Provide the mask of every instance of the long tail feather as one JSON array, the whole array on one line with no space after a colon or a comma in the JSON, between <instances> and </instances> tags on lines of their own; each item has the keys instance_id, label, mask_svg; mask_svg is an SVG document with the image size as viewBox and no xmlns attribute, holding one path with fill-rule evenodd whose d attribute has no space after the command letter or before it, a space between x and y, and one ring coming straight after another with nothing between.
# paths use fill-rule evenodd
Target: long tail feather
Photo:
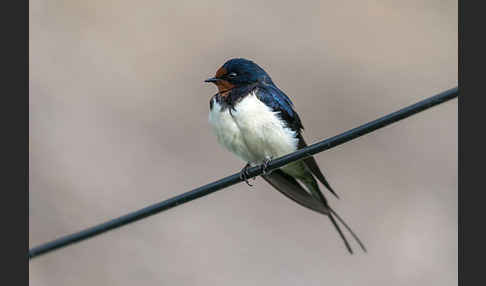
<instances>
[{"instance_id":1,"label":"long tail feather","mask_svg":"<svg viewBox=\"0 0 486 286\"><path fill-rule=\"evenodd\" d=\"M329 214L328 216L330 219L330 220L341 237L346 247L350 253L351 254L353 254L353 251L349 243L343 233L339 226L332 215L333 214Z\"/></svg>"},{"instance_id":2,"label":"long tail feather","mask_svg":"<svg viewBox=\"0 0 486 286\"><path fill-rule=\"evenodd\" d=\"M329 209L332 215L336 216L337 219L341 222L354 238L356 241L360 246L364 252L368 252L367 251L364 245L359 238L354 232L348 225L333 209L329 207Z\"/></svg>"},{"instance_id":3,"label":"long tail feather","mask_svg":"<svg viewBox=\"0 0 486 286\"><path fill-rule=\"evenodd\" d=\"M334 218L334 215L341 224L346 228L365 252L366 252L365 246L354 232L348 225L327 203L317 200L302 188L294 178L286 174L281 170L275 170L270 174L262 177L271 185L287 197L305 207L317 212L328 216L342 239L348 251L353 255L353 251L347 239Z\"/></svg>"}]
</instances>

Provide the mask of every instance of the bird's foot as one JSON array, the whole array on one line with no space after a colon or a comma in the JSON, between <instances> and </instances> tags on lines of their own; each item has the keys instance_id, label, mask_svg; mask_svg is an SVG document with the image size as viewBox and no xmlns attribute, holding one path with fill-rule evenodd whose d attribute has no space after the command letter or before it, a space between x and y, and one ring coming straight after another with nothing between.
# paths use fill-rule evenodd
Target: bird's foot
<instances>
[{"instance_id":1,"label":"bird's foot","mask_svg":"<svg viewBox=\"0 0 486 286\"><path fill-rule=\"evenodd\" d=\"M270 158L266 158L265 160L264 158L262 165L261 164L262 174L265 175L269 174L269 172L267 170L268 166L272 159Z\"/></svg>"},{"instance_id":2,"label":"bird's foot","mask_svg":"<svg viewBox=\"0 0 486 286\"><path fill-rule=\"evenodd\" d=\"M248 173L248 168L250 168L251 167L249 163L247 163L241 171L240 174L240 179L246 182L248 186L252 187L253 185L249 183L248 178L249 174ZM253 178L254 180L256 179L254 178Z\"/></svg>"}]
</instances>

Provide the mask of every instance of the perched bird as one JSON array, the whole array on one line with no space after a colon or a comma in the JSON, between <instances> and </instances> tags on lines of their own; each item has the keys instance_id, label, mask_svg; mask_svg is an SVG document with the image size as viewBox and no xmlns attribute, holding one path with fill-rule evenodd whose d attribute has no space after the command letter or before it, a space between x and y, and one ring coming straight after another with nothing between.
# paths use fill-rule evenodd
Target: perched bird
<instances>
[{"instance_id":1,"label":"perched bird","mask_svg":"<svg viewBox=\"0 0 486 286\"><path fill-rule=\"evenodd\" d=\"M262 165L263 171L262 177L271 185L283 194L294 201L310 209L327 216L337 230L349 252L354 253L335 219L340 221L356 240L365 252L365 247L351 229L337 213L330 207L326 199L320 190L316 177L334 196L338 197L325 178L312 156L288 164L276 170L266 173L266 168L271 159L285 155L307 146L302 135L303 127L300 119L289 97L274 84L271 78L260 66L249 60L241 58L235 58L228 61L218 69L214 77L208 79L204 82L214 83L219 91L210 100L209 122L212 126L218 142L247 163L240 173L242 178L249 184L247 178L247 169L251 166Z\"/></svg>"}]
</instances>

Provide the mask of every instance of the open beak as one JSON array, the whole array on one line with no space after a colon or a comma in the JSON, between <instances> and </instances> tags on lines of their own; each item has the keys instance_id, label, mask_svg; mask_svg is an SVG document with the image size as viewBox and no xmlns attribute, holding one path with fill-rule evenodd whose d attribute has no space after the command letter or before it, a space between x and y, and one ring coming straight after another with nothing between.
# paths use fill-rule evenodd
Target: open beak
<instances>
[{"instance_id":1,"label":"open beak","mask_svg":"<svg viewBox=\"0 0 486 286\"><path fill-rule=\"evenodd\" d=\"M210 78L204 81L204 82L211 83L215 83L219 81L220 79L216 77L211 77L213 78Z\"/></svg>"}]
</instances>

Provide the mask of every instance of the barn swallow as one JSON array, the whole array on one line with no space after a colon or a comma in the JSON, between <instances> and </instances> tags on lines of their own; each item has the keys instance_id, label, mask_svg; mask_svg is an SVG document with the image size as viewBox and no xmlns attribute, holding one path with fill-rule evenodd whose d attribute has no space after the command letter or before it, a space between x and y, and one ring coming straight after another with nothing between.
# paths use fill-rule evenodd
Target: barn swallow
<instances>
[{"instance_id":1,"label":"barn swallow","mask_svg":"<svg viewBox=\"0 0 486 286\"><path fill-rule=\"evenodd\" d=\"M271 172L267 172L266 168L271 159L285 155L307 146L302 135L304 127L289 97L276 86L269 75L259 66L250 60L239 58L235 58L228 61L218 69L214 77L210 78L204 81L216 84L218 91L210 100L209 122L212 127L219 143L247 163L240 173L241 178L247 182L247 169L251 166L261 165L263 169L262 178L288 198L303 206L328 217L342 239L348 251L352 254L353 250L338 224L336 219L346 228L365 252L365 247L358 237L342 218L330 207L317 182L318 179L334 196L338 197L322 173L315 159L311 156L288 164Z\"/></svg>"}]
</instances>

